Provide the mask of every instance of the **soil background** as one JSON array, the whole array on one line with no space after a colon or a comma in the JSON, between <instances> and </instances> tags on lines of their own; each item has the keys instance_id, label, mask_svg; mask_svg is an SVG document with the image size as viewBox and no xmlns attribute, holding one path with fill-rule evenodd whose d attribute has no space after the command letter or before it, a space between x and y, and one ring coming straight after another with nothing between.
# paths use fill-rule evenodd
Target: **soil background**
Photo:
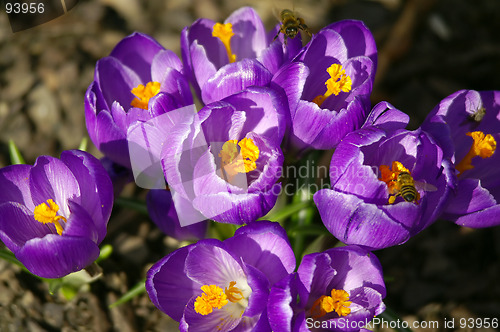
<instances>
[{"instance_id":1,"label":"soil background","mask_svg":"<svg viewBox=\"0 0 500 332\"><path fill-rule=\"evenodd\" d=\"M361 19L371 29L377 41L379 62L372 98L373 105L384 99L411 116L410 129L417 128L430 110L443 98L460 89L500 90L500 0L326 0L289 2L226 0L100 0L81 1L65 15L29 30L13 33L3 6L0 16L0 168L9 164L8 139L14 140L28 163L32 164L39 155L59 156L61 150L77 148L83 138L87 136L84 119L84 92L92 81L96 61L107 55L122 38L135 31L150 34L166 48L180 54L179 33L200 16L222 22L234 9L250 4L259 12L269 30L278 22L273 13L287 7L300 12L313 32L328 24L341 19ZM4 261L0 261L0 331L178 331L178 325L154 307L145 293L127 303L113 308L108 307L140 281L153 263L180 245L177 241L163 235L145 215L118 206L113 212L104 244L114 245L113 255L102 263L103 277L91 284L89 290L80 292L71 301L49 293L47 284ZM376 252L382 263L387 281L386 304L406 320L423 322L440 321L439 326L424 328L415 331L491 331L495 329L460 327L460 319L477 318L498 318L500 314L500 227L475 230L463 228L443 221L439 221L403 245ZM145 193L128 185L122 195L143 198ZM446 329L442 323L455 320L455 328ZM101 156L89 141L89 152Z\"/></svg>"}]
</instances>

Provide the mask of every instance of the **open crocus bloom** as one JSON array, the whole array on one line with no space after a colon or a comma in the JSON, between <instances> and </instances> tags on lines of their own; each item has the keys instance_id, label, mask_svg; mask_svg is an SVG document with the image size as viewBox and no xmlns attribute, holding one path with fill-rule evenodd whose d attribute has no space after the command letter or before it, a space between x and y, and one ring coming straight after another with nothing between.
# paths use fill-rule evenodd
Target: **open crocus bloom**
<instances>
[{"instance_id":1,"label":"open crocus bloom","mask_svg":"<svg viewBox=\"0 0 500 332\"><path fill-rule=\"evenodd\" d=\"M262 86L268 85L273 75L283 64L294 56L302 46L300 38L291 39L284 48L279 40L273 41L276 30L267 35L261 19L252 7L243 7L232 13L223 24L207 19L199 19L181 32L181 48L183 61L186 65L191 82L201 100L206 104L219 100L253 85Z\"/></svg>"},{"instance_id":2,"label":"open crocus bloom","mask_svg":"<svg viewBox=\"0 0 500 332\"><path fill-rule=\"evenodd\" d=\"M443 156L443 151L430 135L420 129L413 131L397 129L401 123L399 112L393 118L386 113L380 113L379 119L384 119L381 124L371 120L373 116L369 116L369 125L346 136L338 146L332 157L330 168L331 189L322 189L313 196L323 222L330 232L344 243L361 245L373 249L379 249L402 243L437 220L443 210L450 192L454 188L456 180L451 162ZM380 111L380 104L373 109Z\"/></svg>"},{"instance_id":3,"label":"open crocus bloom","mask_svg":"<svg viewBox=\"0 0 500 332\"><path fill-rule=\"evenodd\" d=\"M361 127L364 122L369 111L369 96L371 92L376 69L377 53L374 39L370 32L361 21L346 20L335 23L320 30L303 49L291 64L285 64L275 76L273 80L285 90L289 99L294 141L295 145L300 148L330 149L336 146L346 134Z\"/></svg>"},{"instance_id":4,"label":"open crocus bloom","mask_svg":"<svg viewBox=\"0 0 500 332\"><path fill-rule=\"evenodd\" d=\"M283 156L280 146L285 130L285 97L273 89L261 87L253 87L206 106L189 120L174 126L164 139L169 143L164 145L161 155L161 160L165 177L170 187L175 193L173 197L177 206L181 200L184 204L182 208L177 210L178 214L201 213L204 217L198 220L211 219L221 222L242 224L251 222L265 215L274 205L281 186L276 183L280 176ZM180 215L181 225L187 225L182 220L184 216Z\"/></svg>"},{"instance_id":5,"label":"open crocus bloom","mask_svg":"<svg viewBox=\"0 0 500 332\"><path fill-rule=\"evenodd\" d=\"M47 156L39 157L34 166L26 165L16 165L8 166L0 170L0 185L2 189L0 193L0 237L5 244L27 268L32 273L45 278L57 278L82 269L93 263L99 254L98 246L106 234L106 228L113 204L113 187L105 170L96 158L83 151L73 150L63 152L60 159Z\"/></svg>"},{"instance_id":6,"label":"open crocus bloom","mask_svg":"<svg viewBox=\"0 0 500 332\"><path fill-rule=\"evenodd\" d=\"M130 161L126 137L128 126L138 120L145 121L171 110L192 104L193 100L187 79L184 75L182 63L175 53L165 49L154 39L144 34L134 33L118 43L109 56L99 60L96 65L94 81L87 90L85 98L85 112L87 129L94 144L109 158L116 163L130 168ZM162 107L156 107L159 103L152 103L159 98L162 99Z\"/></svg>"},{"instance_id":7,"label":"open crocus bloom","mask_svg":"<svg viewBox=\"0 0 500 332\"><path fill-rule=\"evenodd\" d=\"M427 117L422 127L434 136L441 145L447 147L448 155L454 162L458 177L458 183L457 188L452 195L442 217L463 226L478 228L500 225L500 167L500 154L496 151L500 136L500 91L485 91L461 90L442 100Z\"/></svg>"},{"instance_id":8,"label":"open crocus bloom","mask_svg":"<svg viewBox=\"0 0 500 332\"><path fill-rule=\"evenodd\" d=\"M146 289L153 303L162 311L180 323L180 331L271 331L268 321L266 308L270 287L293 271L295 267L295 258L283 228L279 224L266 221L256 221L237 230L234 236L222 242L214 239L200 241L194 244L178 249L156 263L148 272L146 282Z\"/></svg>"},{"instance_id":9,"label":"open crocus bloom","mask_svg":"<svg viewBox=\"0 0 500 332\"><path fill-rule=\"evenodd\" d=\"M358 331L375 316L386 310L382 301L386 294L381 266L375 255L357 246L347 246L339 248L333 248L321 253L316 253L305 255L296 273L291 274L273 286L270 293L268 305L268 314L271 327L275 332L332 331ZM347 320L351 323L346 327Z\"/></svg>"}]
</instances>

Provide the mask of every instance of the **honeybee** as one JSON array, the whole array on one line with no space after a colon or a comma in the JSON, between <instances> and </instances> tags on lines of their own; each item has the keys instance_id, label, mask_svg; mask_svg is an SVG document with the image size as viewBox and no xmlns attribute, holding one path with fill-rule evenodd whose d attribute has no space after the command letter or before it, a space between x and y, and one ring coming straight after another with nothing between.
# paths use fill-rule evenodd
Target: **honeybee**
<instances>
[{"instance_id":1,"label":"honeybee","mask_svg":"<svg viewBox=\"0 0 500 332\"><path fill-rule=\"evenodd\" d=\"M273 40L276 40L280 33L284 34L285 45L287 41L287 37L293 39L297 34L299 30L306 32L311 37L311 33L308 27L305 23L304 19L295 15L294 12L288 9L283 9L280 14L280 28Z\"/></svg>"},{"instance_id":2,"label":"honeybee","mask_svg":"<svg viewBox=\"0 0 500 332\"><path fill-rule=\"evenodd\" d=\"M415 181L411 175L407 172L400 172L395 180L392 180L389 191L391 196L389 198L389 204L393 204L397 197L400 196L407 202L412 202L416 204L420 199L420 195L417 189L425 191L435 191L438 189L434 186L423 182Z\"/></svg>"}]
</instances>

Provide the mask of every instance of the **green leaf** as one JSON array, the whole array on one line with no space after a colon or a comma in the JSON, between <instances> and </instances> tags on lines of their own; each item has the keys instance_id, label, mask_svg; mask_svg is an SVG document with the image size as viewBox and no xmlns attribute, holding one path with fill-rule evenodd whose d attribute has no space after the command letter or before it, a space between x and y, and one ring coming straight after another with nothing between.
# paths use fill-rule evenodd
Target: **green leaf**
<instances>
[{"instance_id":1,"label":"green leaf","mask_svg":"<svg viewBox=\"0 0 500 332\"><path fill-rule=\"evenodd\" d=\"M115 302L109 305L109 308L112 308L127 302L133 299L133 298L146 292L145 283L145 279L143 279L119 299Z\"/></svg>"},{"instance_id":2,"label":"green leaf","mask_svg":"<svg viewBox=\"0 0 500 332\"><path fill-rule=\"evenodd\" d=\"M10 139L9 142L9 155L10 153L11 164L15 165L16 164L26 164L26 163L22 155L12 139Z\"/></svg>"}]
</instances>

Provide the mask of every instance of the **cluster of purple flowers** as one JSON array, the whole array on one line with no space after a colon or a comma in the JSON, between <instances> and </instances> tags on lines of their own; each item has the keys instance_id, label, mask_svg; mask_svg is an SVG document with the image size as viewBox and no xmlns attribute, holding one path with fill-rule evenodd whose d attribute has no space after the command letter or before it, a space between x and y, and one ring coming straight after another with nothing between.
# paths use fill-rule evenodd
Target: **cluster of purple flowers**
<instances>
[{"instance_id":1,"label":"cluster of purple flowers","mask_svg":"<svg viewBox=\"0 0 500 332\"><path fill-rule=\"evenodd\" d=\"M147 204L151 218L166 234L181 239L203 239L166 255L147 272L146 289L155 306L180 323L181 331L309 331L311 321L328 322L331 327L342 319L363 323L384 311L385 289L380 262L370 251L401 244L441 218L469 227L488 227L500 224L500 181L496 143L500 136L500 91L459 91L441 101L417 130L407 130L408 116L385 101L371 108L370 97L377 64L377 50L373 36L362 22L351 20L336 22L318 31L303 48L300 36L284 42L283 34L274 41L279 25L268 33L253 8L240 8L222 24L201 18L181 32L182 59L147 35L135 33L121 41L108 56L97 62L94 81L85 94L86 125L92 142L106 155L106 163L131 169L135 162L130 144L143 147L161 172L161 187L148 193ZM33 273L50 278L59 277L83 268L96 260L112 206L113 186L105 170L95 158L81 151L66 151L60 160L41 156L33 166L15 165L0 170L0 210L0 238ZM281 189L281 171L285 160L316 150L334 150L329 170L330 188L314 192L314 200L325 228L347 246L306 255L296 270L296 259L284 229L277 223L261 220L275 205ZM242 226L227 240L205 239L209 220ZM194 111L190 83L203 107L198 112ZM204 222L184 227L191 220Z\"/></svg>"}]
</instances>

